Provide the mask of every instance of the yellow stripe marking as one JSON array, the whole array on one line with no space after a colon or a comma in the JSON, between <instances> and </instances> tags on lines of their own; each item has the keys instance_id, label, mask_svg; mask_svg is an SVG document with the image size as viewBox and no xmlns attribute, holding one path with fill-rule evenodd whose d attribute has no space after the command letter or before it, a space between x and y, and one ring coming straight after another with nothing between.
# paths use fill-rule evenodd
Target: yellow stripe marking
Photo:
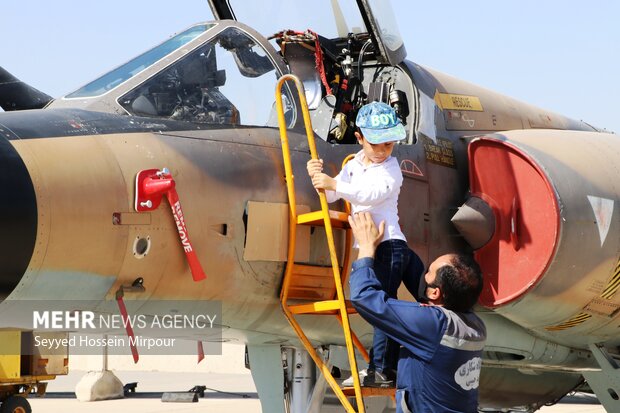
<instances>
[{"instance_id":1,"label":"yellow stripe marking","mask_svg":"<svg viewBox=\"0 0 620 413\"><path fill-rule=\"evenodd\" d=\"M620 288L620 260L619 260L615 269L613 277L610 280L599 297L604 299L609 300L617 293ZM593 315L586 313L579 313L568 320L562 323L544 328L548 331L561 331L581 324L591 318Z\"/></svg>"},{"instance_id":2,"label":"yellow stripe marking","mask_svg":"<svg viewBox=\"0 0 620 413\"><path fill-rule=\"evenodd\" d=\"M620 259L617 265L613 277L609 281L607 285L599 297L609 300L613 297L620 287Z\"/></svg>"},{"instance_id":3,"label":"yellow stripe marking","mask_svg":"<svg viewBox=\"0 0 620 413\"><path fill-rule=\"evenodd\" d=\"M615 285L614 288L609 289L609 288L604 291L601 295L601 299L602 298L609 300L613 297L620 287L620 283L619 283Z\"/></svg>"},{"instance_id":4,"label":"yellow stripe marking","mask_svg":"<svg viewBox=\"0 0 620 413\"><path fill-rule=\"evenodd\" d=\"M593 316L590 314L584 313L580 313L563 323L553 326L545 327L546 330L551 331L557 331L567 329L579 325L587 320Z\"/></svg>"}]
</instances>

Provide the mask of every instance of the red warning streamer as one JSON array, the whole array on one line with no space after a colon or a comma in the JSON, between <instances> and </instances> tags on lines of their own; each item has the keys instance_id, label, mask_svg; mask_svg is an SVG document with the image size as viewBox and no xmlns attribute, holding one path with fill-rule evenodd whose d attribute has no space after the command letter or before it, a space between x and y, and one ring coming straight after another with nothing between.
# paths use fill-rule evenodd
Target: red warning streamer
<instances>
[{"instance_id":1,"label":"red warning streamer","mask_svg":"<svg viewBox=\"0 0 620 413\"><path fill-rule=\"evenodd\" d=\"M195 251L192 246L184 219L183 213L179 199L178 194L174 188L173 188L166 193L177 227L180 238L194 281L200 281L206 279L206 276L202 268Z\"/></svg>"},{"instance_id":2,"label":"red warning streamer","mask_svg":"<svg viewBox=\"0 0 620 413\"><path fill-rule=\"evenodd\" d=\"M134 363L138 363L139 359L139 356L137 348L135 344L135 337L131 323L128 314L126 307L123 300L123 293L122 288L116 293L116 298L117 302L126 331L128 337L132 355L133 357Z\"/></svg>"},{"instance_id":3,"label":"red warning streamer","mask_svg":"<svg viewBox=\"0 0 620 413\"><path fill-rule=\"evenodd\" d=\"M197 341L197 345L198 359L197 363L200 363L205 357L203 345L202 341Z\"/></svg>"},{"instance_id":4,"label":"red warning streamer","mask_svg":"<svg viewBox=\"0 0 620 413\"><path fill-rule=\"evenodd\" d=\"M207 279L190 240L181 205L178 194L175 188L176 184L170 173L165 169L161 171L157 169L144 170L139 172L136 178L136 191L135 208L137 212L142 212L151 211L157 209L164 194L165 194L169 202L179 235L181 243L187 259L192 275L194 281L199 281Z\"/></svg>"}]
</instances>

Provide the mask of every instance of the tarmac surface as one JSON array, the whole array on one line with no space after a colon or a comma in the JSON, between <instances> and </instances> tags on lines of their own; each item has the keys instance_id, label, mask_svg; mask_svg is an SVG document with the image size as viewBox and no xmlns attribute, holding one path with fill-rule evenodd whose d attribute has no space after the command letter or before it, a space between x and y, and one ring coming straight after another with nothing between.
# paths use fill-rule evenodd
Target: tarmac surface
<instances>
[{"instance_id":1,"label":"tarmac surface","mask_svg":"<svg viewBox=\"0 0 620 413\"><path fill-rule=\"evenodd\" d=\"M81 402L76 399L74 391L77 383L90 370L100 371L103 365L103 356L70 356L69 375L59 376L48 384L47 393L44 398L33 397L29 398L34 413L76 413L91 412L96 413L121 412L144 413L174 412L257 413L262 411L259 399L250 372L244 366L244 345L224 344L221 355L210 355L200 364L196 364L196 356L141 356L139 364L134 364L130 356L108 356L107 367L115 373L122 383L138 382L136 392L123 399L91 402ZM578 395L551 407L544 407L538 412L547 413L601 413L605 411L593 396L586 395ZM185 392L197 385L207 386L205 396L195 403L167 403L161 401L162 392ZM333 395L327 397L321 413L334 413L344 411ZM372 403L385 405L385 401L375 399Z\"/></svg>"},{"instance_id":2,"label":"tarmac surface","mask_svg":"<svg viewBox=\"0 0 620 413\"><path fill-rule=\"evenodd\" d=\"M116 371L115 373L123 383L138 382L136 393L123 399L91 402L81 402L76 399L72 389L86 372L76 370L51 382L48 387L48 394L43 398L29 398L34 413L45 412L81 413L85 412L122 412L143 413L170 412L235 412L258 413L262 411L256 390L249 372L229 374L215 373L141 372L131 371ZM550 407L544 407L539 411L543 413L600 413L605 411L601 405L593 404L597 401L590 396L572 397L569 403L564 402ZM207 387L204 398L200 398L197 403L165 403L161 401L162 392L184 392L196 385L203 385ZM322 412L330 413L343 411L338 404L329 404L324 406Z\"/></svg>"}]
</instances>

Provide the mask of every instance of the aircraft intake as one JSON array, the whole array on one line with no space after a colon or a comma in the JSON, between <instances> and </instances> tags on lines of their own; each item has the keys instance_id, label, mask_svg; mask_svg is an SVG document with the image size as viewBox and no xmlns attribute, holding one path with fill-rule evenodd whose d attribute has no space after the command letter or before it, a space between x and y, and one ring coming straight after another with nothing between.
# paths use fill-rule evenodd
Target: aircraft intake
<instances>
[{"instance_id":1,"label":"aircraft intake","mask_svg":"<svg viewBox=\"0 0 620 413\"><path fill-rule=\"evenodd\" d=\"M475 255L484 272L485 284L479 303L493 309L522 326L548 333L576 327L593 329L609 325L609 334L616 334L610 323L620 310L620 302L616 296L618 272L620 217L617 204L620 199L620 188L614 178L618 173L616 166L620 164L620 142L614 134L551 130L520 130L484 136L473 140L469 146L471 198L452 219L456 226L477 251Z\"/></svg>"},{"instance_id":2,"label":"aircraft intake","mask_svg":"<svg viewBox=\"0 0 620 413\"><path fill-rule=\"evenodd\" d=\"M0 200L0 300L6 298L18 284L26 270L30 261L34 249L37 230L37 205L32 180L24 163L12 144L6 138L0 137L0 186L2 193ZM4 126L0 124L0 131Z\"/></svg>"}]
</instances>

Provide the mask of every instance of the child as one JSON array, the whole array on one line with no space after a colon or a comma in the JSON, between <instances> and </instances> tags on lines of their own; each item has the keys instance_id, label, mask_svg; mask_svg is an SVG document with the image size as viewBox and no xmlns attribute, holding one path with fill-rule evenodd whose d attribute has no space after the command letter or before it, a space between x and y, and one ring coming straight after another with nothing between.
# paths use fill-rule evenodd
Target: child
<instances>
[{"instance_id":1,"label":"child","mask_svg":"<svg viewBox=\"0 0 620 413\"><path fill-rule=\"evenodd\" d=\"M408 247L405 237L400 229L397 206L399 194L403 179L398 161L391 156L395 143L406 137L406 132L393 108L383 102L373 102L364 106L359 110L356 120L357 131L355 135L362 148L352 160L348 162L338 175L333 178L322 172L323 160L310 160L307 164L307 169L315 188L325 190L328 203L343 198L351 203L352 213L370 212L375 223L385 222L384 238L376 250L374 265L375 272L385 292L392 298L396 298L399 285L414 253ZM395 373L398 356L399 346L382 331L375 328L368 370L359 372L364 386L384 387L394 385ZM353 385L352 378L343 382L344 386Z\"/></svg>"}]
</instances>

